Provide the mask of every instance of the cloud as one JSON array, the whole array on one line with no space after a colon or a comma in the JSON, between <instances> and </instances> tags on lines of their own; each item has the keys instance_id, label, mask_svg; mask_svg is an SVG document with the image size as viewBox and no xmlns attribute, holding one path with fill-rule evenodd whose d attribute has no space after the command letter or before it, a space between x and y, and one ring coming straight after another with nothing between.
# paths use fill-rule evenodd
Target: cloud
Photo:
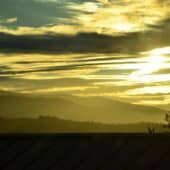
<instances>
[{"instance_id":1,"label":"cloud","mask_svg":"<svg viewBox=\"0 0 170 170\"><path fill-rule=\"evenodd\" d=\"M163 68L165 69L161 69L154 73L157 74L164 74L165 76L165 74L169 75L170 73L170 69L168 68Z\"/></svg>"},{"instance_id":2,"label":"cloud","mask_svg":"<svg viewBox=\"0 0 170 170\"><path fill-rule=\"evenodd\" d=\"M141 32L153 29L161 24L165 20L169 19L169 1L149 0L151 1L123 0L118 1L98 0L91 1L87 0L66 0L68 1L60 0L62 1L54 0L32 0L28 1L24 0L17 0L13 1L7 0L1 4L0 9L0 16L5 19L10 18L18 18L17 22L13 22L9 24L5 23L1 24L0 30L6 33L11 33L16 35L31 34L46 34L50 32L52 33L71 34L77 34L81 32L94 32L100 34L115 35L113 36L120 35L126 33L137 32Z\"/></svg>"},{"instance_id":3,"label":"cloud","mask_svg":"<svg viewBox=\"0 0 170 170\"><path fill-rule=\"evenodd\" d=\"M11 52L24 52L22 51L33 52L47 53L49 52L53 53L64 52L62 53L68 52L72 52L76 53L85 52L87 53L92 52L97 53L112 52L131 53L135 52L151 50L151 49L160 47L169 46L170 40L170 32L169 26L166 21L160 29L145 32L141 32L129 33L124 35L114 36L100 34L94 33L81 33L74 35L70 35L52 34L49 29L49 34L39 34L41 31L38 34L40 35L17 35L1 33L0 36L0 50ZM27 32L27 28L25 31L23 28L23 33ZM61 28L62 31L62 25Z\"/></svg>"},{"instance_id":4,"label":"cloud","mask_svg":"<svg viewBox=\"0 0 170 170\"><path fill-rule=\"evenodd\" d=\"M9 18L3 19L5 18L0 17L0 24L10 24L14 23L18 21L18 18L16 17Z\"/></svg>"},{"instance_id":5,"label":"cloud","mask_svg":"<svg viewBox=\"0 0 170 170\"><path fill-rule=\"evenodd\" d=\"M13 54L9 53L0 55L1 62L0 69L0 88L1 90L25 93L39 93L56 94L58 93L82 96L103 96L109 98L140 104L145 100L146 104L148 100L148 105L152 105L151 101L153 97L153 104L156 104L157 101L169 94L170 89L169 85L170 79L166 79L164 75L148 73L146 76L151 80L146 83L141 81L142 77L135 81L131 78L131 74L139 69L144 69L148 65L149 59L148 52L145 52L145 55L140 53L132 54L128 55L111 53L111 54L72 54L35 54L33 53L29 54L21 53ZM161 103L168 103L164 99Z\"/></svg>"},{"instance_id":6,"label":"cloud","mask_svg":"<svg viewBox=\"0 0 170 170\"><path fill-rule=\"evenodd\" d=\"M119 0L121 1L99 1L101 4L99 8L91 15L84 14L80 15L77 16L83 26L88 28L90 26L91 27L99 33L111 34L114 35L126 32L131 32L144 31L150 29L149 25L159 25L159 22L169 17L169 10L168 8L169 2L166 1L162 2L156 0L146 1L139 1L133 0L127 1L123 1ZM81 8L80 4L77 8ZM92 4L89 4L89 9L91 5ZM84 6L84 10L86 9Z\"/></svg>"},{"instance_id":7,"label":"cloud","mask_svg":"<svg viewBox=\"0 0 170 170\"><path fill-rule=\"evenodd\" d=\"M91 83L93 83L93 80L87 80L79 78L64 78L44 79L27 79L27 76L22 76L24 77L12 77L0 78L1 79L0 86L0 90L6 91L10 91L22 93L65 93L69 93L71 94L76 93L90 89L94 89L99 88Z\"/></svg>"},{"instance_id":8,"label":"cloud","mask_svg":"<svg viewBox=\"0 0 170 170\"><path fill-rule=\"evenodd\" d=\"M161 94L169 94L170 92L170 86L165 86L161 85L163 86L146 86L144 87L131 90L128 90L126 93L130 95L134 95L147 94L158 94L156 95Z\"/></svg>"},{"instance_id":9,"label":"cloud","mask_svg":"<svg viewBox=\"0 0 170 170\"><path fill-rule=\"evenodd\" d=\"M15 17L13 18L9 18L5 21L8 23L13 23L17 21L19 19Z\"/></svg>"}]
</instances>

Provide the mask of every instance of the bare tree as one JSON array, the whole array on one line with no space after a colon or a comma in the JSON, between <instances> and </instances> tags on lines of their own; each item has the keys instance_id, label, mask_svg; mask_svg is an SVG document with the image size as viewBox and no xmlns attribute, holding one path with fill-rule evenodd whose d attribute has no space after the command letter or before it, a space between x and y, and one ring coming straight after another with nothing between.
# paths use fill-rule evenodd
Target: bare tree
<instances>
[{"instance_id":1,"label":"bare tree","mask_svg":"<svg viewBox=\"0 0 170 170\"><path fill-rule=\"evenodd\" d=\"M168 128L170 128L170 113L168 111L165 115L165 120L167 123Z\"/></svg>"},{"instance_id":2,"label":"bare tree","mask_svg":"<svg viewBox=\"0 0 170 170\"><path fill-rule=\"evenodd\" d=\"M149 135L153 135L155 133L155 129L152 127L148 127L148 133Z\"/></svg>"}]
</instances>

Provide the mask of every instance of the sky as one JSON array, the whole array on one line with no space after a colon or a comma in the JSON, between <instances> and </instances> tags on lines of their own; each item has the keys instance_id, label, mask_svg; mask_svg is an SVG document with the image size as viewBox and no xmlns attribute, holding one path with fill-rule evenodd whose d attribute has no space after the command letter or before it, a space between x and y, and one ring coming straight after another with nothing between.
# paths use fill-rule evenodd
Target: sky
<instances>
[{"instance_id":1,"label":"sky","mask_svg":"<svg viewBox=\"0 0 170 170\"><path fill-rule=\"evenodd\" d=\"M169 8L170 4L170 0L65 0L5 0L0 2L0 91L14 92L28 94L61 94L67 94L82 97L86 97L99 96L134 104L146 105L163 108L167 110L170 109L170 40L170 13Z\"/></svg>"}]
</instances>

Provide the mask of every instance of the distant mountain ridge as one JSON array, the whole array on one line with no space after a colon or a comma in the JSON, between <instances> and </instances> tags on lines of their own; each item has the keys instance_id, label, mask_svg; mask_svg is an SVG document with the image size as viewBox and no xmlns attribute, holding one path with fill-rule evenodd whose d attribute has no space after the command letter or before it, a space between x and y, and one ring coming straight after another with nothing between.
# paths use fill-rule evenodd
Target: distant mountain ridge
<instances>
[{"instance_id":1,"label":"distant mountain ridge","mask_svg":"<svg viewBox=\"0 0 170 170\"><path fill-rule=\"evenodd\" d=\"M40 115L47 116L51 116L77 121L92 121L106 123L123 123L146 122L160 122L163 120L165 112L163 109L156 108L148 106L144 106L132 104L115 100L109 99L102 97L81 97L66 95L59 94L51 95L46 95L22 94L16 93L0 91L0 116L9 117L26 117L35 118Z\"/></svg>"}]
</instances>

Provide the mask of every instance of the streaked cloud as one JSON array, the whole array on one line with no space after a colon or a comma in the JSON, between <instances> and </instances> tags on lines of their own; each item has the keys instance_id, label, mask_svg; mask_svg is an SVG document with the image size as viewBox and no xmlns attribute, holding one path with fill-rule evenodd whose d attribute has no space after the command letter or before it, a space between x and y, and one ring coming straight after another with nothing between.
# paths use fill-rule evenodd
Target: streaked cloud
<instances>
[{"instance_id":1,"label":"streaked cloud","mask_svg":"<svg viewBox=\"0 0 170 170\"><path fill-rule=\"evenodd\" d=\"M156 48L148 51L131 54L115 54L117 53L101 54L88 53L82 54L45 54L33 53L29 54L21 53L12 54L1 53L0 57L1 61L0 68L0 90L11 91L15 91L23 93L31 93L33 92L38 94L45 93L58 93L75 95L80 96L102 96L120 100L132 103L138 103L140 104L148 101L148 105L150 105L152 100L154 105L160 100L165 100L165 96L170 93L170 77L167 69L167 73L160 74L161 70L170 68L170 62L169 55L162 52L157 56L149 51L156 51ZM168 49L164 47L161 49Z\"/></svg>"},{"instance_id":2,"label":"streaked cloud","mask_svg":"<svg viewBox=\"0 0 170 170\"><path fill-rule=\"evenodd\" d=\"M170 86L153 86L147 87L147 86L142 88L136 89L135 89L127 91L127 93L131 95L146 94L166 94L170 93Z\"/></svg>"}]
</instances>

